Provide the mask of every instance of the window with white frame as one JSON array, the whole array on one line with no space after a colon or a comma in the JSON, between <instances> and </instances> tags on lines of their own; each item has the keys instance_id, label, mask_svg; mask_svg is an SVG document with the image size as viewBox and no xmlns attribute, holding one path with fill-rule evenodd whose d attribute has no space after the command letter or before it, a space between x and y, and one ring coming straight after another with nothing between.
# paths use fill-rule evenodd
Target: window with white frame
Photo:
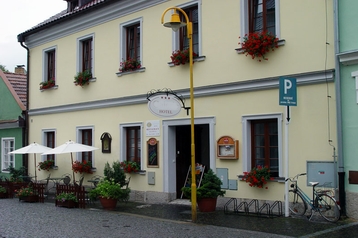
<instances>
[{"instance_id":1,"label":"window with white frame","mask_svg":"<svg viewBox=\"0 0 358 238\"><path fill-rule=\"evenodd\" d=\"M55 81L56 79L56 47L52 47L43 51L43 82L47 82L51 80Z\"/></svg>"},{"instance_id":2,"label":"window with white frame","mask_svg":"<svg viewBox=\"0 0 358 238\"><path fill-rule=\"evenodd\" d=\"M121 125L120 129L121 137L121 146L120 144L121 152L121 156L120 161L126 161L137 162L140 166L142 169L142 135L141 137L142 129L142 125L140 124L128 124L124 125Z\"/></svg>"},{"instance_id":3,"label":"window with white frame","mask_svg":"<svg viewBox=\"0 0 358 238\"><path fill-rule=\"evenodd\" d=\"M77 142L85 145L92 146L94 145L93 137L94 131L93 133L94 129L93 127L79 127L81 128L77 128ZM90 151L88 152L82 152L77 154L78 156L77 160L83 162L90 162L92 165L93 168L94 164L94 158L93 153L95 152Z\"/></svg>"},{"instance_id":4,"label":"window with white frame","mask_svg":"<svg viewBox=\"0 0 358 238\"><path fill-rule=\"evenodd\" d=\"M11 166L14 167L15 167L15 161L14 154L8 154L13 151L14 151L15 142L15 138L2 138L1 141L1 168L2 172L6 172L7 171L3 171Z\"/></svg>"},{"instance_id":5,"label":"window with white frame","mask_svg":"<svg viewBox=\"0 0 358 238\"><path fill-rule=\"evenodd\" d=\"M192 30L193 52L200 56L202 55L201 50L201 4L198 3L201 1L193 1L195 2L178 6L180 8L186 13L188 17L190 22L192 22ZM181 27L178 32L173 32L174 36L174 40L173 51L180 50L184 50L189 48L189 40L187 37L187 27ZM178 13L182 22L186 22L184 16L179 11Z\"/></svg>"},{"instance_id":6,"label":"window with white frame","mask_svg":"<svg viewBox=\"0 0 358 238\"><path fill-rule=\"evenodd\" d=\"M45 130L47 131L43 131L43 145L44 145L50 148L55 148L56 143L55 142L55 130ZM47 154L49 155L45 155L41 158L44 160L51 160L55 161L55 155L53 154Z\"/></svg>"},{"instance_id":7,"label":"window with white frame","mask_svg":"<svg viewBox=\"0 0 358 238\"><path fill-rule=\"evenodd\" d=\"M139 18L120 24L120 36L121 34L120 43L121 50L120 53L120 62L130 59L136 59L140 61L143 66L142 57L142 50L143 46L142 39L142 18Z\"/></svg>"},{"instance_id":8,"label":"window with white frame","mask_svg":"<svg viewBox=\"0 0 358 238\"><path fill-rule=\"evenodd\" d=\"M80 72L88 71L92 73L93 76L94 72L93 73L94 66L94 36L92 33L91 35L85 36L77 39L77 46L78 50L77 59L77 71Z\"/></svg>"},{"instance_id":9,"label":"window with white frame","mask_svg":"<svg viewBox=\"0 0 358 238\"><path fill-rule=\"evenodd\" d=\"M282 177L282 158L281 154L282 148L282 114L268 114L266 115L260 115L244 116L242 117L243 133L243 154L244 158L243 163L243 171L246 172L257 166L267 166L270 170L272 177Z\"/></svg>"},{"instance_id":10,"label":"window with white frame","mask_svg":"<svg viewBox=\"0 0 358 238\"><path fill-rule=\"evenodd\" d=\"M260 32L267 31L275 35L279 38L280 36L279 19L280 21L279 12L279 0L241 0L241 35L243 36L246 34L254 32Z\"/></svg>"}]
</instances>

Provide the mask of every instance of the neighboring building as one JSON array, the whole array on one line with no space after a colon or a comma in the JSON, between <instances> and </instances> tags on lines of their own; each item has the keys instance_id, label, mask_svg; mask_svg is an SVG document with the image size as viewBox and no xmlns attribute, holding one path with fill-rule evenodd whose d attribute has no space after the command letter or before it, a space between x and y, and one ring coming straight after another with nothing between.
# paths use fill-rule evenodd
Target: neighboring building
<instances>
[{"instance_id":1,"label":"neighboring building","mask_svg":"<svg viewBox=\"0 0 358 238\"><path fill-rule=\"evenodd\" d=\"M289 176L307 171L309 161L333 162L332 145L336 146L336 122L334 76L335 61L333 25L333 0L323 1L289 1L267 0L263 6L252 4L260 1L239 0L221 1L186 0L114 1L108 0L78 1L67 0L69 9L18 35L18 41L25 44L29 51L29 140L58 146L69 140L73 140L101 148L101 136L106 135L111 137L111 149L74 154L76 160L91 161L96 170L95 174L103 175L103 169L106 162L131 160L139 162L142 172L128 175L131 179L132 200L152 202L169 201L180 197L190 163L190 111L182 110L174 117L158 117L152 114L148 108L147 93L167 88L186 99L185 106L189 108L189 64L175 66L169 61L173 51L186 48L185 29L174 33L160 24L162 12L169 7L177 6L185 10L194 24L194 51L198 54L194 66L196 162L214 170L219 174L227 190L224 201L231 197L263 200L284 201L285 149L288 141ZM266 30L278 35L280 48L265 55L269 60L258 61L241 53L239 42L247 32ZM290 124L286 126L286 106L279 106L279 77L293 78L297 79L297 106L290 106ZM237 177L257 165L268 165L275 180L268 183L268 190L251 187ZM238 142L238 159L220 159L218 153L225 153L225 146L218 150L217 143L225 135ZM70 172L69 155L56 155L54 160L59 169L51 171L51 176L57 177ZM131 58L141 60L141 67L133 72L119 72L121 61ZM89 71L92 75L89 85L75 86L74 76L83 71ZM149 163L148 148L157 141L157 161L153 164ZM49 89L39 89L39 83L54 80L55 84ZM302 177L300 184L310 193L306 179ZM47 171L41 171L38 175L39 179L47 177ZM170 18L169 11L165 16L167 22ZM85 183L92 176L86 174ZM265 9L264 14L259 9Z\"/></svg>"},{"instance_id":2,"label":"neighboring building","mask_svg":"<svg viewBox=\"0 0 358 238\"><path fill-rule=\"evenodd\" d=\"M22 66L15 68L15 73L5 73L0 70L0 100L1 104L0 111L0 138L1 142L0 151L0 176L9 177L9 172L4 170L11 166L18 168L23 166L27 167L26 161L22 155L12 155L7 153L17 148L19 148L23 146L25 134L25 115L27 100L27 77L24 71Z\"/></svg>"},{"instance_id":3,"label":"neighboring building","mask_svg":"<svg viewBox=\"0 0 358 238\"><path fill-rule=\"evenodd\" d=\"M353 0L346 1L337 1L338 5L336 30L338 34L337 41L340 45L337 45L337 91L341 94L337 103L337 107L340 117L338 128L340 133L341 145L339 156L343 162L339 165L342 172L342 180L345 184L346 200L346 210L347 216L358 219L358 205L357 201L358 193L358 162L357 158L358 150L357 146L358 142L358 55L358 27L352 19L355 14L355 10L358 6L358 2Z\"/></svg>"}]
</instances>

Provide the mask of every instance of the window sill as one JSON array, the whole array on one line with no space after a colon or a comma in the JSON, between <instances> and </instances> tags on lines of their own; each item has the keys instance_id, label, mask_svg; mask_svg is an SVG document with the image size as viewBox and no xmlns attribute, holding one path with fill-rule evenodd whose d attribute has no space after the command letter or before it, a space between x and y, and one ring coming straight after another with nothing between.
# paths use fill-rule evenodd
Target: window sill
<instances>
[{"instance_id":1,"label":"window sill","mask_svg":"<svg viewBox=\"0 0 358 238\"><path fill-rule=\"evenodd\" d=\"M285 44L285 40L284 39L280 39L278 42L278 46L284 46ZM244 52L245 51L241 48L236 48L238 49L234 49L236 50L238 54L243 54Z\"/></svg>"},{"instance_id":2,"label":"window sill","mask_svg":"<svg viewBox=\"0 0 358 238\"><path fill-rule=\"evenodd\" d=\"M270 181L275 182L285 183L285 178L283 177L274 177L272 181L271 179ZM244 177L244 175L237 175L238 179L242 181L244 180L242 180Z\"/></svg>"},{"instance_id":3,"label":"window sill","mask_svg":"<svg viewBox=\"0 0 358 238\"><path fill-rule=\"evenodd\" d=\"M95 167L91 168L91 170L92 172L96 172L97 171Z\"/></svg>"},{"instance_id":4,"label":"window sill","mask_svg":"<svg viewBox=\"0 0 358 238\"><path fill-rule=\"evenodd\" d=\"M52 169L54 170L58 170L58 166L53 166Z\"/></svg>"},{"instance_id":5,"label":"window sill","mask_svg":"<svg viewBox=\"0 0 358 238\"><path fill-rule=\"evenodd\" d=\"M195 57L193 60L193 62L198 62L205 61L206 57L207 56L198 56L200 57ZM177 66L173 64L175 63L169 62L168 61L168 65L171 67L174 67ZM179 64L178 66L180 66Z\"/></svg>"},{"instance_id":6,"label":"window sill","mask_svg":"<svg viewBox=\"0 0 358 238\"><path fill-rule=\"evenodd\" d=\"M40 89L41 92L49 90L53 90L58 89L58 85L54 85L53 87L44 89Z\"/></svg>"},{"instance_id":7,"label":"window sill","mask_svg":"<svg viewBox=\"0 0 358 238\"><path fill-rule=\"evenodd\" d=\"M130 74L143 72L145 71L145 67L140 67L142 68L133 71L119 72L116 73L117 76L120 77L124 75Z\"/></svg>"}]
</instances>

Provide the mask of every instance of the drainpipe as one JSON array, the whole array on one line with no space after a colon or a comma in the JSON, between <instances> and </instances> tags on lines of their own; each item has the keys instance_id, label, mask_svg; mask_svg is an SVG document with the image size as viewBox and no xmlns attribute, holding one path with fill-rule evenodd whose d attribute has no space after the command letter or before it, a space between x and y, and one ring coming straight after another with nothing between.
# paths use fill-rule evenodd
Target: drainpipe
<instances>
[{"instance_id":1,"label":"drainpipe","mask_svg":"<svg viewBox=\"0 0 358 238\"><path fill-rule=\"evenodd\" d=\"M29 49L28 47L24 45L25 37L21 34L16 38L18 38L18 42L20 42L20 45L27 50L27 71L26 78L27 82L26 93L26 109L23 113L25 118L25 127L23 131L23 136L22 143L23 141L23 146L28 145L29 135L29 121L28 117L29 103L29 87L30 63L30 56ZM26 168L26 174L28 174L28 154L24 154L23 159L23 164Z\"/></svg>"},{"instance_id":2,"label":"drainpipe","mask_svg":"<svg viewBox=\"0 0 358 238\"><path fill-rule=\"evenodd\" d=\"M335 79L336 79L335 85L336 101L336 106L337 128L337 138L338 154L337 158L338 164L338 182L339 200L341 208L341 214L346 217L346 205L345 182L345 178L343 149L342 134L342 118L341 95L341 85L340 68L340 64L338 56L340 52L339 25L338 0L333 0L334 18L335 52L335 69L336 75Z\"/></svg>"}]
</instances>

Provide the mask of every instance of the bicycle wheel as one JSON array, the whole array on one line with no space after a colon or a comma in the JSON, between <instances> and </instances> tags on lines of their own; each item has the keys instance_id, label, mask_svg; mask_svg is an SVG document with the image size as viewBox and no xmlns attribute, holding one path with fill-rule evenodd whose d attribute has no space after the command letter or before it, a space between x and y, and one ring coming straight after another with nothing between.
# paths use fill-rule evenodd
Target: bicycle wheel
<instances>
[{"instance_id":1,"label":"bicycle wheel","mask_svg":"<svg viewBox=\"0 0 358 238\"><path fill-rule=\"evenodd\" d=\"M304 215L306 211L307 207L307 206L302 197L302 196L293 190L290 190L289 193L289 209L293 215Z\"/></svg>"},{"instance_id":2,"label":"bicycle wheel","mask_svg":"<svg viewBox=\"0 0 358 238\"><path fill-rule=\"evenodd\" d=\"M333 222L335 222L339 220L340 216L340 208L339 206L334 199L330 196L325 194L320 194L322 195L318 195L315 200L315 204L318 208L318 210L322 217L328 221Z\"/></svg>"}]
</instances>

